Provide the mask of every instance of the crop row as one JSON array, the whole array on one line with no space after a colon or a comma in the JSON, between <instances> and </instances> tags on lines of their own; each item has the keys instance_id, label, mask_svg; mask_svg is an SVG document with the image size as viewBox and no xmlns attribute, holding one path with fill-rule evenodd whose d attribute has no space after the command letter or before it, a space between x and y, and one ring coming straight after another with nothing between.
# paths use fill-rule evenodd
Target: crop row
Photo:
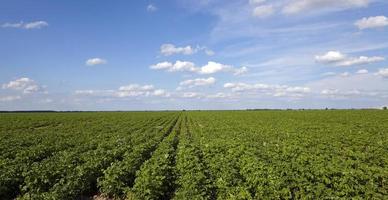
<instances>
[{"instance_id":1,"label":"crop row","mask_svg":"<svg viewBox=\"0 0 388 200\"><path fill-rule=\"evenodd\" d=\"M45 115L35 118L31 115L5 115L0 126L0 151L5 153L0 155L0 199L76 199L96 195L117 199L197 199L202 200L229 199L353 199L384 199L388 197L388 116L387 112L371 111L257 111L253 112L233 111L204 111L199 112L89 113L58 115L52 119ZM11 142L15 142L16 147L7 148Z\"/></svg>"},{"instance_id":2,"label":"crop row","mask_svg":"<svg viewBox=\"0 0 388 200\"><path fill-rule=\"evenodd\" d=\"M26 156L23 154L17 155L15 159L2 159L0 181L0 197L6 199L21 193L21 198L35 198L63 196L69 197L91 192L96 191L96 180L102 174L102 170L106 168L114 161L122 159L123 155L134 145L131 142L154 135L160 131L157 127L167 124L172 118L165 115L149 118L141 121L137 121L126 128L121 126L119 131L115 130L111 132L111 128L102 128L99 126L93 126L88 130L89 132L79 134L80 138L70 135L68 141L63 143L58 142L60 145L53 143L49 144L45 143L47 147L43 153L36 150L40 148L41 145L32 146L25 150L29 154ZM48 138L57 136L53 134L47 136ZM35 159L31 156L41 157L41 159ZM51 146L57 146L51 150ZM67 144L72 142L72 146ZM34 152L38 152L35 154L30 154Z\"/></svg>"}]
</instances>

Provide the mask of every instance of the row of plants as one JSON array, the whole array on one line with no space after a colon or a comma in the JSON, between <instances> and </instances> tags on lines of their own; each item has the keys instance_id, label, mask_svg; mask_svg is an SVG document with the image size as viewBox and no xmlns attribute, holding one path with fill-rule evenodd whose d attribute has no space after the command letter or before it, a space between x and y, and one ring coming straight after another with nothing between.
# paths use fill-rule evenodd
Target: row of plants
<instances>
[{"instance_id":1,"label":"row of plants","mask_svg":"<svg viewBox=\"0 0 388 200\"><path fill-rule=\"evenodd\" d=\"M139 169L141 165L153 155L153 153L163 139L169 136L178 122L178 117L174 117L162 126L156 127L154 129L153 135L143 135L143 137L133 138L132 143L136 144L132 149L124 154L123 159L112 163L108 168L103 171L103 175L98 180L98 186L101 192L108 196L115 197L122 197L133 185L135 179L136 173Z\"/></svg>"},{"instance_id":2,"label":"row of plants","mask_svg":"<svg viewBox=\"0 0 388 200\"><path fill-rule=\"evenodd\" d=\"M309 111L305 112L291 111L232 112L201 112L191 113L191 117L198 121L196 128L205 159L210 170L216 181L217 199L251 199L274 198L294 199L307 198L313 199L328 198L351 198L368 199L373 198L382 199L388 196L387 176L388 162L388 136L386 130L388 130L387 119L387 114L377 111L343 111L329 112Z\"/></svg>"},{"instance_id":3,"label":"row of plants","mask_svg":"<svg viewBox=\"0 0 388 200\"><path fill-rule=\"evenodd\" d=\"M133 186L127 193L127 199L143 199L147 200L158 199L170 199L174 193L176 186L175 184L176 176L175 164L176 160L176 149L179 142L179 136L182 125L182 117L180 117L177 122L171 133L162 141L150 159L146 161L136 173L136 178Z\"/></svg>"},{"instance_id":4,"label":"row of plants","mask_svg":"<svg viewBox=\"0 0 388 200\"><path fill-rule=\"evenodd\" d=\"M90 119L96 119L87 126L82 126L68 116L61 119L65 128L58 133L53 130L44 131L46 138L42 138L42 142L28 147L16 155L14 159L7 158L0 160L0 195L1 199L9 199L21 194L26 198L47 193L52 188L56 185L66 184L73 181L66 180L73 176L79 182L83 182L86 178L97 179L94 175L92 170L87 166L93 166L100 171L100 167L107 166L116 159L121 159L123 153L132 146L129 144L132 134L142 138L147 128L154 133L154 127L166 121L171 117L170 114L163 113L162 115L156 114L137 117L130 116L121 119L114 115L112 116L95 117L87 116L90 123ZM30 135L35 133L15 133L12 136L20 137L20 135ZM118 123L112 124L113 118ZM46 121L52 120L50 119L46 115ZM78 174L82 174L80 179ZM53 137L57 140L55 143Z\"/></svg>"},{"instance_id":5,"label":"row of plants","mask_svg":"<svg viewBox=\"0 0 388 200\"><path fill-rule=\"evenodd\" d=\"M176 171L177 176L176 181L177 188L173 198L178 200L189 199L205 200L206 199L214 199L215 195L215 189L213 181L214 181L210 175L208 168L205 164L203 160L203 153L199 147L194 130L191 129L194 128L194 122L186 115L182 124L179 140L179 144L177 148L177 152Z\"/></svg>"},{"instance_id":6,"label":"row of plants","mask_svg":"<svg viewBox=\"0 0 388 200\"><path fill-rule=\"evenodd\" d=\"M0 121L0 199L77 199L89 197L97 194L116 199L294 199L384 199L388 197L388 113L374 110L350 111L215 111L165 112L134 112L47 114L38 115L30 114L2 114ZM15 146L9 145L15 141Z\"/></svg>"}]
</instances>

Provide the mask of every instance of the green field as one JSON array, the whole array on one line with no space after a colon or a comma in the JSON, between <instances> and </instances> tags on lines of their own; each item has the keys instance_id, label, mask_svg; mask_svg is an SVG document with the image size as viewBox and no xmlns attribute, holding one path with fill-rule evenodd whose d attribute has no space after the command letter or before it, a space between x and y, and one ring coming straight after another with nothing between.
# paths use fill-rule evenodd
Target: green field
<instances>
[{"instance_id":1,"label":"green field","mask_svg":"<svg viewBox=\"0 0 388 200\"><path fill-rule=\"evenodd\" d=\"M299 199L388 199L388 112L376 110L330 110L326 111L200 111L178 112L95 112L73 113L0 113L0 199L84 199L90 197L125 199Z\"/></svg>"}]
</instances>

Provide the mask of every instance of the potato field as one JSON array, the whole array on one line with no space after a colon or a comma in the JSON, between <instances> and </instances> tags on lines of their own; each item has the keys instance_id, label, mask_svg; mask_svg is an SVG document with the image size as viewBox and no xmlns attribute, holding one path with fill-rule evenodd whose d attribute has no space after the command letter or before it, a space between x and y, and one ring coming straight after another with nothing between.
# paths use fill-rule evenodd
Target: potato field
<instances>
[{"instance_id":1,"label":"potato field","mask_svg":"<svg viewBox=\"0 0 388 200\"><path fill-rule=\"evenodd\" d=\"M388 199L388 112L380 110L338 110L282 111L215 111L147 112L81 112L59 113L0 113L0 199L139 199L215 199L219 200L238 199Z\"/></svg>"}]
</instances>

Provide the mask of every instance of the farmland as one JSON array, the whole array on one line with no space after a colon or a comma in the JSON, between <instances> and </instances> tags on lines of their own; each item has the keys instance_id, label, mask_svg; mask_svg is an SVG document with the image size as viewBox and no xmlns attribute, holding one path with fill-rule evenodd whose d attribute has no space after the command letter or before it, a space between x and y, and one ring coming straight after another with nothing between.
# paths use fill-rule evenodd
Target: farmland
<instances>
[{"instance_id":1,"label":"farmland","mask_svg":"<svg viewBox=\"0 0 388 200\"><path fill-rule=\"evenodd\" d=\"M199 111L177 112L93 112L71 113L0 113L0 199L82 199L98 196L113 199L270 199L351 199L388 199L388 112L377 110L337 110L317 111Z\"/></svg>"}]
</instances>

